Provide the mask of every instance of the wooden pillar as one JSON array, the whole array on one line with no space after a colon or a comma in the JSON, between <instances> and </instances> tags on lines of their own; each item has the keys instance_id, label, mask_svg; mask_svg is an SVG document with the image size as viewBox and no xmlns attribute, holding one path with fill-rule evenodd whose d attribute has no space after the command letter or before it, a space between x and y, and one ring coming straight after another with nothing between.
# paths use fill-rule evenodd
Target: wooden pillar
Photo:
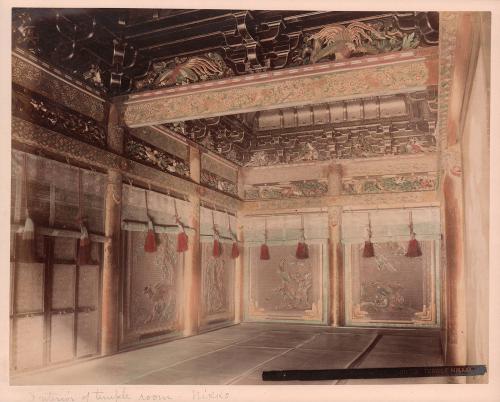
<instances>
[{"instance_id":1,"label":"wooden pillar","mask_svg":"<svg viewBox=\"0 0 500 402\"><path fill-rule=\"evenodd\" d=\"M342 263L342 250L340 234L340 225L341 207L335 206L328 207L329 233L329 240L330 290L330 312L329 323L333 326L337 327L342 325L342 296L343 292ZM342 178L341 164L334 164L330 166L328 174L328 189L329 195L338 196L341 194Z\"/></svg>"},{"instance_id":2,"label":"wooden pillar","mask_svg":"<svg viewBox=\"0 0 500 402\"><path fill-rule=\"evenodd\" d=\"M461 154L458 144L448 148L443 156L444 169L443 186L445 242L446 256L447 300L447 338L446 365L466 365L467 354L466 331L466 303L465 280L464 237L463 187L461 174ZM465 382L465 377L450 377L449 382Z\"/></svg>"},{"instance_id":3,"label":"wooden pillar","mask_svg":"<svg viewBox=\"0 0 500 402\"><path fill-rule=\"evenodd\" d=\"M201 261L200 238L200 198L199 194L193 194L189 198L191 208L190 221L189 225L194 229L194 233L189 236L188 250L185 254L184 271L184 336L191 336L199 332L199 319L201 299ZM194 182L199 183L201 176L201 158L200 151L194 147L190 147L190 177Z\"/></svg>"},{"instance_id":4,"label":"wooden pillar","mask_svg":"<svg viewBox=\"0 0 500 402\"><path fill-rule=\"evenodd\" d=\"M242 216L239 213L237 216L238 225L236 234L239 241L239 246L240 252L239 256L235 261L235 288L234 292L235 296L235 323L241 323L244 319L244 263L245 259L244 236L243 226L241 223Z\"/></svg>"},{"instance_id":5,"label":"wooden pillar","mask_svg":"<svg viewBox=\"0 0 500 402\"><path fill-rule=\"evenodd\" d=\"M105 234L109 239L104 245L103 266L101 336L101 354L106 355L118 352L119 336L119 293L120 275L121 225L122 183L122 176L119 171L110 169L108 172L105 199ZM107 137L107 144L109 149L119 154L123 153L123 130L118 124L118 115L114 105L110 105L108 114Z\"/></svg>"},{"instance_id":6,"label":"wooden pillar","mask_svg":"<svg viewBox=\"0 0 500 402\"><path fill-rule=\"evenodd\" d=\"M245 259L244 232L242 222L243 215L238 212L236 217L237 219L237 228L236 233L239 243L240 254L235 263L235 287L234 291L235 297L235 323L241 323L244 319L244 279ZM244 186L245 184L245 177L241 167L238 171L237 185L238 187L238 197L243 200L245 196Z\"/></svg>"}]
</instances>

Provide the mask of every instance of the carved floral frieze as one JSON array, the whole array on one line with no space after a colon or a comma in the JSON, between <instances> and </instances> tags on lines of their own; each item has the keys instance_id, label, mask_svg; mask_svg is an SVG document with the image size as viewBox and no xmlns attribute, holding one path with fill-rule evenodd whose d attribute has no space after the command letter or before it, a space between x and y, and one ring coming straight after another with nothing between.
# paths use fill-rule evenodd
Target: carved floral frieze
<instances>
[{"instance_id":1,"label":"carved floral frieze","mask_svg":"<svg viewBox=\"0 0 500 402\"><path fill-rule=\"evenodd\" d=\"M326 180L306 180L302 181L293 181L286 183L261 184L257 185L245 186L245 200L256 200L277 199L301 197L309 197L322 196L328 194L328 185Z\"/></svg>"},{"instance_id":2,"label":"carved floral frieze","mask_svg":"<svg viewBox=\"0 0 500 402\"><path fill-rule=\"evenodd\" d=\"M102 148L106 148L106 134L103 126L93 119L89 117L60 105L40 95L34 93L18 86L14 84L13 96L12 100L13 104L13 114L27 120L50 129L86 142Z\"/></svg>"},{"instance_id":3,"label":"carved floral frieze","mask_svg":"<svg viewBox=\"0 0 500 402\"><path fill-rule=\"evenodd\" d=\"M374 193L397 192L428 191L436 190L437 180L437 174L433 172L431 173L416 173L400 175L368 176L362 177L342 178L342 194L359 194Z\"/></svg>"},{"instance_id":4,"label":"carved floral frieze","mask_svg":"<svg viewBox=\"0 0 500 402\"><path fill-rule=\"evenodd\" d=\"M125 153L126 157L151 166L164 172L171 173L182 176L189 177L189 165L183 160L146 142L129 135L126 137L125 146Z\"/></svg>"},{"instance_id":5,"label":"carved floral frieze","mask_svg":"<svg viewBox=\"0 0 500 402\"><path fill-rule=\"evenodd\" d=\"M206 185L214 189L237 196L238 192L237 184L205 169L201 169L201 183Z\"/></svg>"},{"instance_id":6,"label":"carved floral frieze","mask_svg":"<svg viewBox=\"0 0 500 402\"><path fill-rule=\"evenodd\" d=\"M333 73L263 83L256 86L241 86L197 93L190 93L180 96L159 98L144 102L125 104L123 114L124 123L131 127L156 122L213 116L219 114L238 113L246 109L263 109L280 105L289 105L295 102L303 102L320 103L342 97L375 93L381 90L388 91L394 91L416 87L424 87L433 83L429 68L433 68L426 60L414 60L402 63L381 65L376 68L366 68L344 71L337 71Z\"/></svg>"},{"instance_id":7,"label":"carved floral frieze","mask_svg":"<svg viewBox=\"0 0 500 402\"><path fill-rule=\"evenodd\" d=\"M179 85L223 78L234 75L245 75L332 60L339 60L436 45L438 41L438 20L436 12L377 13L365 12L340 13L328 11L309 13L285 11L288 17L271 11L231 10L215 11L216 19L209 23L197 13L191 18L185 15L180 18L188 25L174 32L169 25L171 20L157 17L152 9L149 17L140 9L140 16L129 10L125 19L122 11L85 9L75 12L68 9L15 9L12 15L12 35L13 47L49 61L58 68L100 90L115 94ZM143 21L140 28L141 34L137 35L137 23L128 24L126 20L136 18ZM164 13L176 12L172 10L160 10Z\"/></svg>"},{"instance_id":8,"label":"carved floral frieze","mask_svg":"<svg viewBox=\"0 0 500 402\"><path fill-rule=\"evenodd\" d=\"M14 54L12 57L12 82L44 96L51 100L92 118L99 122L104 121L104 101L83 91L80 89L45 71L41 67L29 62Z\"/></svg>"}]
</instances>

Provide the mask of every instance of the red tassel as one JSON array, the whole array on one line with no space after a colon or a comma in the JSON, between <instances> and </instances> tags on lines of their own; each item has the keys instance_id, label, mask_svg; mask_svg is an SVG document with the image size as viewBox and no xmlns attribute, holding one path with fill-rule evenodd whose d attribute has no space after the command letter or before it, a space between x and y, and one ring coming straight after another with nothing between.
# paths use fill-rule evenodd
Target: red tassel
<instances>
[{"instance_id":1,"label":"red tassel","mask_svg":"<svg viewBox=\"0 0 500 402\"><path fill-rule=\"evenodd\" d=\"M148 231L146 237L144 248L145 252L156 252L157 249L156 242L155 234L153 224L151 220L149 220L148 223Z\"/></svg>"},{"instance_id":2,"label":"red tassel","mask_svg":"<svg viewBox=\"0 0 500 402\"><path fill-rule=\"evenodd\" d=\"M180 252L178 253L184 252L188 250L188 238L187 234L183 231L182 231L178 233L177 240L177 252Z\"/></svg>"},{"instance_id":3,"label":"red tassel","mask_svg":"<svg viewBox=\"0 0 500 402\"><path fill-rule=\"evenodd\" d=\"M236 241L234 241L232 247L231 257L234 259L238 258L240 254L238 244Z\"/></svg>"},{"instance_id":4,"label":"red tassel","mask_svg":"<svg viewBox=\"0 0 500 402\"><path fill-rule=\"evenodd\" d=\"M366 240L365 243L363 251L363 257L366 258L374 257L374 248L373 244L370 240Z\"/></svg>"},{"instance_id":5,"label":"red tassel","mask_svg":"<svg viewBox=\"0 0 500 402\"><path fill-rule=\"evenodd\" d=\"M422 252L420 246L418 242L415 238L412 238L409 242L407 251L406 256L409 257L417 257L422 255Z\"/></svg>"},{"instance_id":6,"label":"red tassel","mask_svg":"<svg viewBox=\"0 0 500 402\"><path fill-rule=\"evenodd\" d=\"M304 242L298 242L297 248L296 251L296 258L299 259L305 259L309 258L308 247L308 245Z\"/></svg>"},{"instance_id":7,"label":"red tassel","mask_svg":"<svg viewBox=\"0 0 500 402\"><path fill-rule=\"evenodd\" d=\"M222 247L220 241L216 238L214 238L213 247L213 256L217 258L222 254Z\"/></svg>"},{"instance_id":8,"label":"red tassel","mask_svg":"<svg viewBox=\"0 0 500 402\"><path fill-rule=\"evenodd\" d=\"M263 260L269 260L270 258L269 248L268 248L267 244L262 244L261 246L260 255L260 259Z\"/></svg>"},{"instance_id":9,"label":"red tassel","mask_svg":"<svg viewBox=\"0 0 500 402\"><path fill-rule=\"evenodd\" d=\"M90 264L91 254L91 248L90 241L86 227L83 224L81 227L81 234L78 251L77 258L77 262L79 266L86 265Z\"/></svg>"}]
</instances>

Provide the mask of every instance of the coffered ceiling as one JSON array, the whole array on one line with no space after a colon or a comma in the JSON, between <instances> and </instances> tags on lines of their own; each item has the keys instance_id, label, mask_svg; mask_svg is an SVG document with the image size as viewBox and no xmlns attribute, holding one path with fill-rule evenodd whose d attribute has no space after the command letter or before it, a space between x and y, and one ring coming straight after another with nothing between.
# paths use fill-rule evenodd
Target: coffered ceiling
<instances>
[{"instance_id":1,"label":"coffered ceiling","mask_svg":"<svg viewBox=\"0 0 500 402\"><path fill-rule=\"evenodd\" d=\"M130 127L155 125L163 131L182 136L240 166L266 166L303 162L395 156L434 152L436 148L437 102L437 66L435 62L439 40L439 14L427 12L353 12L208 10L99 9L13 9L13 51L27 54L85 84L105 98L124 106L124 123ZM293 89L301 100L287 104L287 96L279 85L280 75L270 83L275 86L260 91L259 101L234 113L224 105L224 112L220 114L214 104L216 84L229 94L239 76L255 80L255 86L263 73L284 74L290 82L294 82L293 71L312 70L324 63L331 73L323 79L331 88L313 88L308 86L313 79L302 76ZM181 100L174 92L169 100L154 100L155 93L183 89L192 96ZM360 67L366 70L343 81L343 75ZM193 88L210 85L205 95L198 96ZM244 100L249 88L238 84L242 95L231 94ZM393 76L398 74L399 85L387 91ZM267 93L278 96L280 102L265 98ZM185 109L188 116L210 116L196 119L182 117ZM179 114L170 116L174 104ZM407 64L396 60L404 55Z\"/></svg>"},{"instance_id":2,"label":"coffered ceiling","mask_svg":"<svg viewBox=\"0 0 500 402\"><path fill-rule=\"evenodd\" d=\"M219 10L95 9L26 9L18 8L13 10L13 49L33 54L52 65L83 81L104 94L115 95L235 76L391 51L436 45L438 41L438 13L412 12L351 12Z\"/></svg>"}]
</instances>

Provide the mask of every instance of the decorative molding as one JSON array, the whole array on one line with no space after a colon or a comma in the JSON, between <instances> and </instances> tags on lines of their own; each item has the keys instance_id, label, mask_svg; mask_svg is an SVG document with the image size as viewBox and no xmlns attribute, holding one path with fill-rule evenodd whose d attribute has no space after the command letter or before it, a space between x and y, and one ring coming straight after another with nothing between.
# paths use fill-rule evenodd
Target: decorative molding
<instances>
[{"instance_id":1,"label":"decorative molding","mask_svg":"<svg viewBox=\"0 0 500 402\"><path fill-rule=\"evenodd\" d=\"M296 63L308 64L310 63L314 64L326 58L328 59L341 60L357 56L368 54L373 55L392 51L396 51L412 49L418 47L420 43L420 39L418 34L415 30L410 33L403 33L396 25L396 21L392 20L387 20L374 23L353 22L347 25L337 24L327 25L317 32L311 35L306 35L300 48L300 53L296 59Z\"/></svg>"},{"instance_id":2,"label":"decorative molding","mask_svg":"<svg viewBox=\"0 0 500 402\"><path fill-rule=\"evenodd\" d=\"M102 148L106 148L106 134L103 126L93 119L58 104L44 97L19 86L14 84L12 95L12 113L16 116L32 122L36 124Z\"/></svg>"},{"instance_id":3,"label":"decorative molding","mask_svg":"<svg viewBox=\"0 0 500 402\"><path fill-rule=\"evenodd\" d=\"M238 196L238 189L237 184L222 177L205 169L201 169L201 183L207 185L207 186L220 191L230 194L234 196Z\"/></svg>"},{"instance_id":4,"label":"decorative molding","mask_svg":"<svg viewBox=\"0 0 500 402\"><path fill-rule=\"evenodd\" d=\"M155 127L141 127L128 130L129 134L165 151L173 155L186 161L189 161L189 148L185 141L176 138L171 134L169 134L163 130L161 131Z\"/></svg>"},{"instance_id":5,"label":"decorative molding","mask_svg":"<svg viewBox=\"0 0 500 402\"><path fill-rule=\"evenodd\" d=\"M61 78L49 73L42 68L14 53L12 54L12 82L44 96L53 101L59 103L68 108L83 114L101 122L105 120L104 101L66 82Z\"/></svg>"},{"instance_id":6,"label":"decorative molding","mask_svg":"<svg viewBox=\"0 0 500 402\"><path fill-rule=\"evenodd\" d=\"M328 185L327 180L304 180L302 181L293 181L286 183L281 183L259 184L249 186L245 186L245 200L255 200L278 199L302 197L314 197L323 196L328 193Z\"/></svg>"},{"instance_id":7,"label":"decorative molding","mask_svg":"<svg viewBox=\"0 0 500 402\"><path fill-rule=\"evenodd\" d=\"M449 103L449 99L452 88L452 83L455 60L456 38L458 26L459 13L453 12L440 12L440 35L439 58L439 80L438 111L438 131L441 149L445 149L447 145L448 113Z\"/></svg>"},{"instance_id":8,"label":"decorative molding","mask_svg":"<svg viewBox=\"0 0 500 402\"><path fill-rule=\"evenodd\" d=\"M128 159L118 155L68 137L14 116L12 120L12 140L18 143L49 154L56 153L61 157L66 158L103 169L120 171L128 177L139 182L144 181L160 188L172 189L186 195L197 195L203 200L207 200L210 204L223 205L229 212L239 209L242 201L224 194L193 182Z\"/></svg>"},{"instance_id":9,"label":"decorative molding","mask_svg":"<svg viewBox=\"0 0 500 402\"><path fill-rule=\"evenodd\" d=\"M438 196L436 191L421 191L419 192L383 193L332 196L287 198L281 199L246 201L243 205L242 214L249 215L257 213L271 213L278 210L282 212L286 210L295 211L298 209L323 209L334 206L341 206L345 208L387 208L388 206L397 207L404 207L426 205L432 205L439 202Z\"/></svg>"},{"instance_id":10,"label":"decorative molding","mask_svg":"<svg viewBox=\"0 0 500 402\"><path fill-rule=\"evenodd\" d=\"M211 156L206 153L201 153L201 165L202 169L205 169L232 182L236 183L238 179L238 169L235 167L229 166L229 164L221 158L217 159L215 157Z\"/></svg>"},{"instance_id":11,"label":"decorative molding","mask_svg":"<svg viewBox=\"0 0 500 402\"><path fill-rule=\"evenodd\" d=\"M240 165L248 159L248 149L251 147L253 135L250 128L236 117L232 116L220 116L208 119L190 120L164 124L164 127L193 141L200 145L232 162Z\"/></svg>"},{"instance_id":12,"label":"decorative molding","mask_svg":"<svg viewBox=\"0 0 500 402\"><path fill-rule=\"evenodd\" d=\"M143 163L167 173L175 174L181 176L189 177L189 166L186 161L158 148L148 143L128 134L125 141L125 145L124 149L126 157L141 163Z\"/></svg>"},{"instance_id":13,"label":"decorative molding","mask_svg":"<svg viewBox=\"0 0 500 402\"><path fill-rule=\"evenodd\" d=\"M201 55L190 57L180 57L168 62L162 61L153 63L145 78L134 81L133 86L135 90L146 89L152 89L180 85L229 77L235 74L226 64L221 56L215 52L209 52Z\"/></svg>"},{"instance_id":14,"label":"decorative molding","mask_svg":"<svg viewBox=\"0 0 500 402\"><path fill-rule=\"evenodd\" d=\"M123 122L130 127L163 123L170 121L207 117L223 114L234 114L248 111L310 103L320 103L347 98L355 98L381 92L388 93L422 88L436 84L437 75L434 71L437 67L436 61L433 57L429 59L421 58L395 62L392 58L374 66L366 66L321 74L317 73L313 76L305 76L262 82L257 85L233 85L229 88L221 88L174 96L167 96L134 103L128 102L123 105Z\"/></svg>"},{"instance_id":15,"label":"decorative molding","mask_svg":"<svg viewBox=\"0 0 500 402\"><path fill-rule=\"evenodd\" d=\"M260 72L284 69L329 60L358 59L364 55L374 55L432 46L438 43L438 20L436 12L359 12L317 11L310 13L287 10L280 12L272 10L197 10L187 13L183 10L130 10L125 14L119 10L91 9L81 10L77 15L71 10L50 8L33 10L20 8L12 12L12 43L16 49L48 61L100 91L112 94L119 94L164 86L172 86L218 79L229 75L250 76Z\"/></svg>"},{"instance_id":16,"label":"decorative molding","mask_svg":"<svg viewBox=\"0 0 500 402\"><path fill-rule=\"evenodd\" d=\"M394 175L351 177L342 179L342 194L359 194L374 193L397 192L432 191L437 189L437 172L425 172L423 173L414 173Z\"/></svg>"}]
</instances>

